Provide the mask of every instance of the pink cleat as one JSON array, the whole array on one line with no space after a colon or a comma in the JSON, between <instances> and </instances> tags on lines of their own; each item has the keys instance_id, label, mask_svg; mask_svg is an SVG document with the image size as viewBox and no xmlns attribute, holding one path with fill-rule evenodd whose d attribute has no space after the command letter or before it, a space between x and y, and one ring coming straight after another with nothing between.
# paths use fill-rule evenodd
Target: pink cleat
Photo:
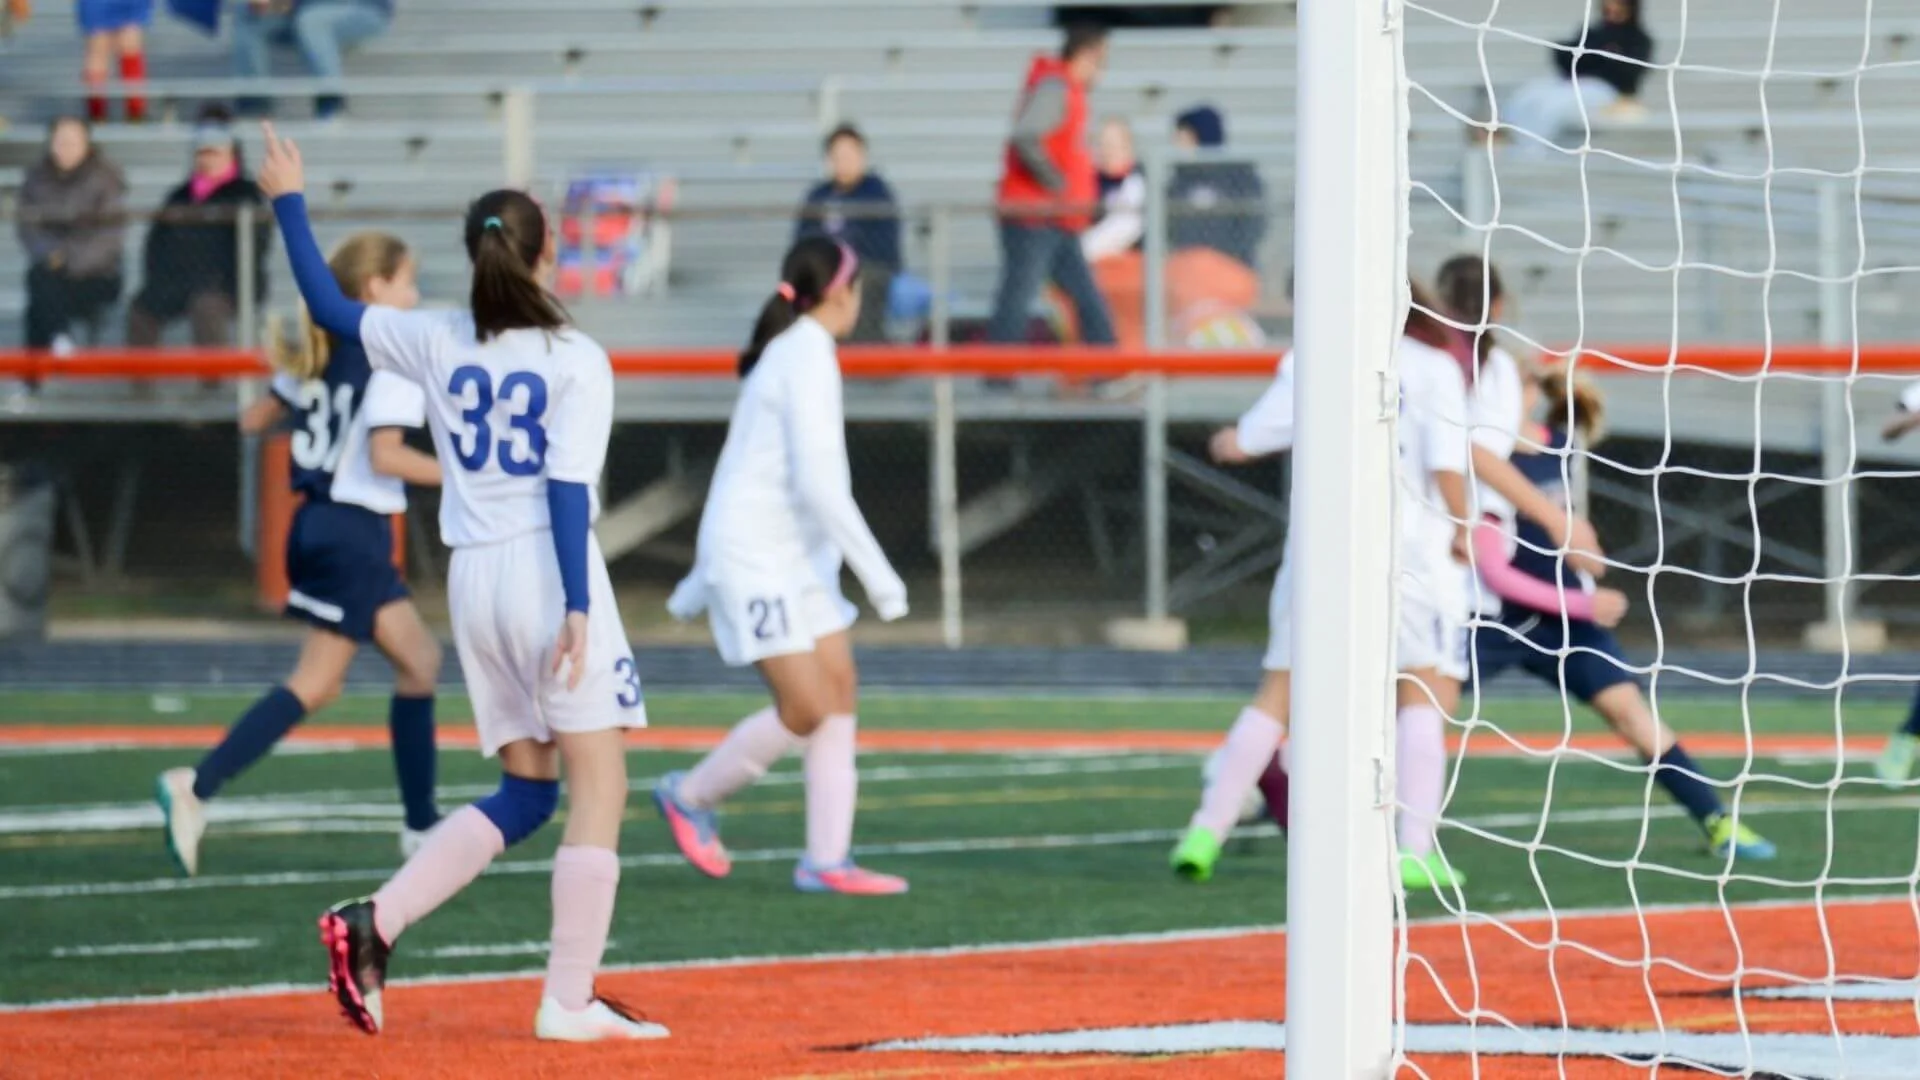
<instances>
[{"instance_id":1,"label":"pink cleat","mask_svg":"<svg viewBox=\"0 0 1920 1080\"><path fill-rule=\"evenodd\" d=\"M685 773L675 772L662 776L655 786L653 797L657 809L668 825L673 838L682 855L700 872L712 878L724 878L731 872L731 858L717 835L717 814L712 810L702 810L687 806L678 799L677 789Z\"/></svg>"},{"instance_id":2,"label":"pink cleat","mask_svg":"<svg viewBox=\"0 0 1920 1080\"><path fill-rule=\"evenodd\" d=\"M833 867L817 868L804 859L795 868L794 885L800 892L869 896L900 895L909 892L908 882L902 877L870 871L859 867L850 860Z\"/></svg>"}]
</instances>

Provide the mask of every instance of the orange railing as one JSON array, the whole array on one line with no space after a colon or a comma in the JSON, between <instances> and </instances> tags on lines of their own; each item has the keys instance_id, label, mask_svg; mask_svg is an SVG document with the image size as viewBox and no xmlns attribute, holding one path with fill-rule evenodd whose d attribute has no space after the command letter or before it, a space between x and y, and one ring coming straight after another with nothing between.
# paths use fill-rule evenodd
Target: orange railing
<instances>
[{"instance_id":1,"label":"orange railing","mask_svg":"<svg viewBox=\"0 0 1920 1080\"><path fill-rule=\"evenodd\" d=\"M851 346L842 350L842 368L849 378L1056 376L1071 379L1112 378L1144 374L1202 378L1271 376L1278 350L1141 352L1077 347L961 346L938 350L916 346ZM1695 372L1745 376L1763 373L1842 374L1853 372L1886 375L1920 374L1920 343L1895 343L1849 349L1802 345L1689 345L1676 350L1657 344L1585 347L1580 353L1580 366L1597 374ZM267 371L260 354L244 350L164 349L156 350L98 350L64 358L15 350L0 350L0 377L41 381L67 379L179 379L226 380L258 377ZM615 373L624 377L728 378L734 374L734 355L729 349L620 351L613 354Z\"/></svg>"}]
</instances>

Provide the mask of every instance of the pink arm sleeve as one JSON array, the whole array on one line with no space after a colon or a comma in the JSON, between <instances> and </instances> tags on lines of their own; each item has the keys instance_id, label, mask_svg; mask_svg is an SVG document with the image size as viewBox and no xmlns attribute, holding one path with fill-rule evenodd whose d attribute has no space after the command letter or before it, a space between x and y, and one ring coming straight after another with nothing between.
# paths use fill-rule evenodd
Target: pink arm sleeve
<instances>
[{"instance_id":1,"label":"pink arm sleeve","mask_svg":"<svg viewBox=\"0 0 1920 1080\"><path fill-rule=\"evenodd\" d=\"M1563 609L1567 618L1589 620L1593 618L1592 596L1584 591L1564 589L1518 570L1512 566L1507 550L1507 539L1499 525L1483 520L1472 531L1473 555L1480 578L1502 600L1553 615L1560 615Z\"/></svg>"}]
</instances>

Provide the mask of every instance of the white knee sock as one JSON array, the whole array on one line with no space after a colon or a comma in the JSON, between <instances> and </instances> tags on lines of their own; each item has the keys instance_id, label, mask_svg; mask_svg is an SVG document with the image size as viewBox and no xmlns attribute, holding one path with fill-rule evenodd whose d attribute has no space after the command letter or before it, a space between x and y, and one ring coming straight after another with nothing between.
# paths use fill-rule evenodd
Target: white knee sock
<instances>
[{"instance_id":1,"label":"white knee sock","mask_svg":"<svg viewBox=\"0 0 1920 1080\"><path fill-rule=\"evenodd\" d=\"M805 742L782 725L774 708L767 707L740 721L718 746L689 771L679 787L678 798L698 810L711 808L761 777L773 763Z\"/></svg>"},{"instance_id":2,"label":"white knee sock","mask_svg":"<svg viewBox=\"0 0 1920 1080\"><path fill-rule=\"evenodd\" d=\"M1218 839L1225 841L1238 819L1246 798L1280 745L1284 733L1281 721L1249 705L1242 710L1227 735L1218 771L1204 792L1200 806L1191 820L1191 825L1204 826Z\"/></svg>"},{"instance_id":3,"label":"white knee sock","mask_svg":"<svg viewBox=\"0 0 1920 1080\"><path fill-rule=\"evenodd\" d=\"M1398 810L1396 817L1396 842L1401 851L1424 859L1434 847L1434 834L1444 798L1446 760L1444 715L1431 705L1420 704L1400 708L1397 718L1397 758L1396 762Z\"/></svg>"},{"instance_id":4,"label":"white knee sock","mask_svg":"<svg viewBox=\"0 0 1920 1080\"><path fill-rule=\"evenodd\" d=\"M808 860L814 867L831 867L845 862L849 858L857 798L858 782L856 763L856 717L840 713L826 718L807 742L804 761L806 792L806 844Z\"/></svg>"}]
</instances>

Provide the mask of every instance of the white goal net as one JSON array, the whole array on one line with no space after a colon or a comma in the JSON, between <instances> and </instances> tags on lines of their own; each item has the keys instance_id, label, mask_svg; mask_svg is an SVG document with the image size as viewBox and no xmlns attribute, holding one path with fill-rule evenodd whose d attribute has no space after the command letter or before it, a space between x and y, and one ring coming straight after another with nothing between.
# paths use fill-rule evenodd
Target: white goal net
<instances>
[{"instance_id":1,"label":"white goal net","mask_svg":"<svg viewBox=\"0 0 1920 1080\"><path fill-rule=\"evenodd\" d=\"M1500 453L1498 357L1510 354L1527 390L1506 464L1593 528L1604 555L1597 582L1579 573L1558 529L1503 510L1483 474L1467 519L1484 530L1465 685L1445 724L1444 804L1433 853L1412 870L1403 855L1394 1047L1404 1075L1436 1077L1762 1076L1816 1079L1920 1077L1920 771L1906 727L1919 667L1910 655L1919 608L1920 517L1912 510L1920 432L1905 440L1902 393L1920 365L1920 4L1863 0L1406 0L1399 8L1408 132L1406 269L1446 324L1471 390L1472 441ZM1402 730L1391 770L1404 850L1411 774L1424 766ZM1604 402L1604 430L1580 429L1593 403ZM1303 68L1301 109L1315 108L1311 72ZM1302 242L1302 278L1323 258ZM1402 400L1403 425L1426 405ZM1301 700L1295 737L1314 717ZM1289 1007L1313 989L1293 980Z\"/></svg>"}]
</instances>

